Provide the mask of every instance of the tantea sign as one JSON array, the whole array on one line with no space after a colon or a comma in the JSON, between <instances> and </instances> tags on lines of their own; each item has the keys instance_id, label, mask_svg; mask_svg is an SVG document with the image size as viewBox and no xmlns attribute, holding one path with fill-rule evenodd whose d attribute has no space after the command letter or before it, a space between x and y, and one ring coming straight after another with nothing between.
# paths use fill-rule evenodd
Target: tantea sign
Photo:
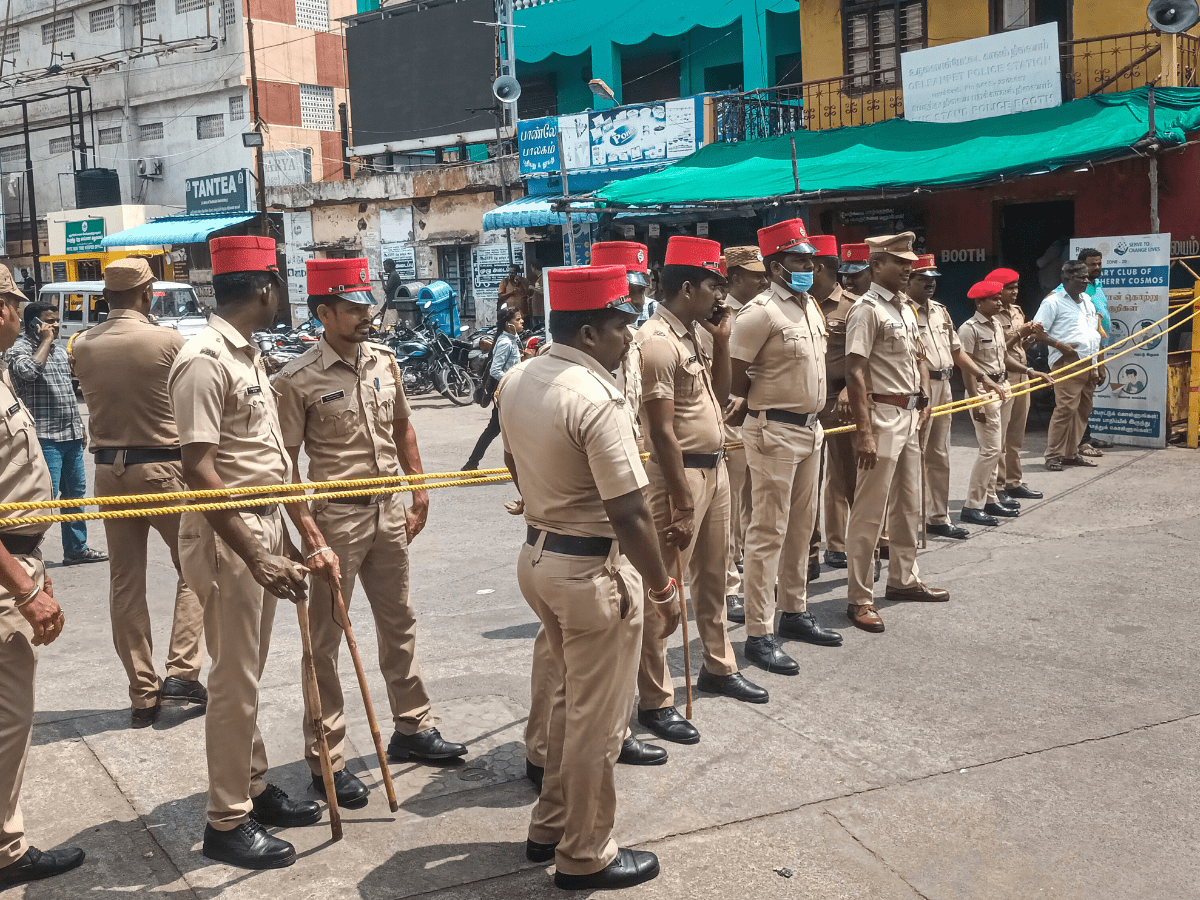
<instances>
[{"instance_id":1,"label":"tantea sign","mask_svg":"<svg viewBox=\"0 0 1200 900\"><path fill-rule=\"evenodd\" d=\"M248 211L248 181L246 169L241 169L233 171L186 179L186 209L188 213L241 212Z\"/></svg>"}]
</instances>

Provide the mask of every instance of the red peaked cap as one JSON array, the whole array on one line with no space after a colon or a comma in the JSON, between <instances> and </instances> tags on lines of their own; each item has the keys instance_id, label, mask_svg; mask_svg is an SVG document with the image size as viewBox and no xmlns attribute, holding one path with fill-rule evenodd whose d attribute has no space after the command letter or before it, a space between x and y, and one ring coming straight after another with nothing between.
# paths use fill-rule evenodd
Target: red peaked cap
<instances>
[{"instance_id":1,"label":"red peaked cap","mask_svg":"<svg viewBox=\"0 0 1200 900\"><path fill-rule=\"evenodd\" d=\"M608 241L591 244L591 263L592 267L618 265L623 266L627 271L634 272L648 273L648 262L649 252L647 246L636 242Z\"/></svg>"},{"instance_id":2,"label":"red peaked cap","mask_svg":"<svg viewBox=\"0 0 1200 900\"><path fill-rule=\"evenodd\" d=\"M812 235L808 237L808 243L816 249L815 256L824 256L837 257L839 254L838 246L836 237L832 235Z\"/></svg>"},{"instance_id":3,"label":"red peaked cap","mask_svg":"<svg viewBox=\"0 0 1200 900\"><path fill-rule=\"evenodd\" d=\"M996 281L984 280L973 285L968 292L968 298L973 300L977 299L990 297L999 295L1004 289L1004 284Z\"/></svg>"},{"instance_id":4,"label":"red peaked cap","mask_svg":"<svg viewBox=\"0 0 1200 900\"><path fill-rule=\"evenodd\" d=\"M803 222L800 218L789 219L758 230L758 239L761 254L766 257L776 253L787 252L802 254L816 254L816 249L810 241Z\"/></svg>"},{"instance_id":5,"label":"red peaked cap","mask_svg":"<svg viewBox=\"0 0 1200 900\"><path fill-rule=\"evenodd\" d=\"M581 311L611 308L636 315L639 311L631 305L626 270L623 266L596 266L547 269L547 289L551 311Z\"/></svg>"},{"instance_id":6,"label":"red peaked cap","mask_svg":"<svg viewBox=\"0 0 1200 900\"><path fill-rule=\"evenodd\" d=\"M941 274L937 270L935 256L932 254L924 254L919 256L918 260L912 266L912 274L924 274L932 276L938 276ZM994 280L989 277L987 280Z\"/></svg>"},{"instance_id":7,"label":"red peaked cap","mask_svg":"<svg viewBox=\"0 0 1200 900\"><path fill-rule=\"evenodd\" d=\"M311 259L306 261L307 281L307 290L309 295L319 296L332 294L347 295L369 293L371 289L368 262L367 258L348 258L346 259Z\"/></svg>"},{"instance_id":8,"label":"red peaked cap","mask_svg":"<svg viewBox=\"0 0 1200 900\"><path fill-rule=\"evenodd\" d=\"M215 238L209 241L213 275L238 272L269 271L278 274L276 255L276 242L272 238L257 236L228 236Z\"/></svg>"},{"instance_id":9,"label":"red peaked cap","mask_svg":"<svg viewBox=\"0 0 1200 900\"><path fill-rule=\"evenodd\" d=\"M865 243L851 243L849 244L843 244L841 248L841 258L844 263L868 262L870 257L870 247Z\"/></svg>"},{"instance_id":10,"label":"red peaked cap","mask_svg":"<svg viewBox=\"0 0 1200 900\"><path fill-rule=\"evenodd\" d=\"M1020 276L1018 272L1009 268L998 268L987 275L986 280L1000 283L1006 285L1019 281Z\"/></svg>"},{"instance_id":11,"label":"red peaked cap","mask_svg":"<svg viewBox=\"0 0 1200 900\"><path fill-rule=\"evenodd\" d=\"M721 247L719 242L700 237L678 236L670 237L664 261L665 265L676 265L696 267L705 269L720 277L724 277L725 270L721 262Z\"/></svg>"}]
</instances>

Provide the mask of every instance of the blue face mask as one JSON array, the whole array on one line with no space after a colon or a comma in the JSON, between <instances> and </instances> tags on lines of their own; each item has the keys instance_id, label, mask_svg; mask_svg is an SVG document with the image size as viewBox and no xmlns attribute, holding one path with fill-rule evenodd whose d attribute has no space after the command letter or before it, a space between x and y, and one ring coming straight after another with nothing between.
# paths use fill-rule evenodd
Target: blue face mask
<instances>
[{"instance_id":1,"label":"blue face mask","mask_svg":"<svg viewBox=\"0 0 1200 900\"><path fill-rule=\"evenodd\" d=\"M790 287L794 290L800 292L806 292L812 287L814 278L814 273L810 271L805 272L790 272Z\"/></svg>"}]
</instances>

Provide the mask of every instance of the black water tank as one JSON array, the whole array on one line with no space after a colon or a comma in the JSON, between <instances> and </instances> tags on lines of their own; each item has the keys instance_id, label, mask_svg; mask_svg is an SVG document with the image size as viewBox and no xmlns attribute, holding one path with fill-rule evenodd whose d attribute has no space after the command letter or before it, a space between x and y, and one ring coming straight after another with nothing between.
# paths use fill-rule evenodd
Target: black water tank
<instances>
[{"instance_id":1,"label":"black water tank","mask_svg":"<svg viewBox=\"0 0 1200 900\"><path fill-rule=\"evenodd\" d=\"M82 209L120 205L122 201L118 173L115 169L92 168L75 172L76 205L78 209Z\"/></svg>"}]
</instances>

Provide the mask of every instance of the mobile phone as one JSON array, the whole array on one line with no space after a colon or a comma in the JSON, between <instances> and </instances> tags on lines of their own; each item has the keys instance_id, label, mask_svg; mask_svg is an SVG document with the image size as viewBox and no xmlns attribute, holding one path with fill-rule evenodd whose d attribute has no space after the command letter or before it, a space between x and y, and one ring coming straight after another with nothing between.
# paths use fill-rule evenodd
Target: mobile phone
<instances>
[{"instance_id":1,"label":"mobile phone","mask_svg":"<svg viewBox=\"0 0 1200 900\"><path fill-rule=\"evenodd\" d=\"M709 323L713 325L719 325L728 307L722 302L718 302L715 307L713 313L709 319Z\"/></svg>"}]
</instances>

